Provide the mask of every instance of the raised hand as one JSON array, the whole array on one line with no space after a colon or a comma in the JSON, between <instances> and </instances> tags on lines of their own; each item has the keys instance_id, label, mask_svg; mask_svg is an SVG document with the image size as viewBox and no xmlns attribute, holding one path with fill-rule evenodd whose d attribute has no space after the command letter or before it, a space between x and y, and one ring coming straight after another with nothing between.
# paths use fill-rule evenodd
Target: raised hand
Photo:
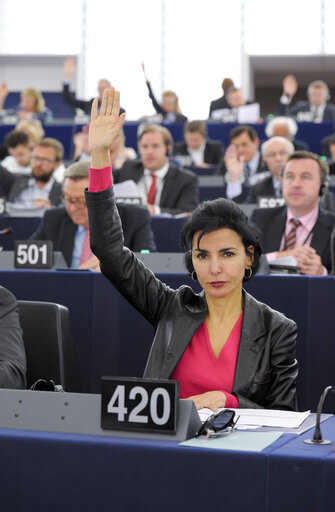
<instances>
[{"instance_id":1,"label":"raised hand","mask_svg":"<svg viewBox=\"0 0 335 512\"><path fill-rule=\"evenodd\" d=\"M119 114L120 108L120 93L112 87L104 90L100 111L98 115L98 101L96 98L92 104L91 117L91 121L89 131L89 146L91 154L91 166L95 168L100 168L110 165L110 156L109 151L111 147L119 138L124 122L125 114Z\"/></svg>"},{"instance_id":2,"label":"raised hand","mask_svg":"<svg viewBox=\"0 0 335 512\"><path fill-rule=\"evenodd\" d=\"M71 76L74 72L76 68L75 58L68 58L64 61L63 70L64 78L65 80L69 80Z\"/></svg>"},{"instance_id":3,"label":"raised hand","mask_svg":"<svg viewBox=\"0 0 335 512\"><path fill-rule=\"evenodd\" d=\"M243 173L244 169L244 158L242 155L239 159L235 146L231 143L226 150L224 159L230 182L234 182L239 181Z\"/></svg>"},{"instance_id":4,"label":"raised hand","mask_svg":"<svg viewBox=\"0 0 335 512\"><path fill-rule=\"evenodd\" d=\"M290 74L286 76L285 76L283 80L283 93L289 97L290 99L294 96L297 91L298 87L298 83L294 75Z\"/></svg>"},{"instance_id":5,"label":"raised hand","mask_svg":"<svg viewBox=\"0 0 335 512\"><path fill-rule=\"evenodd\" d=\"M145 67L144 63L142 61L141 65L145 79L146 82L149 82L148 78L146 74Z\"/></svg>"}]
</instances>

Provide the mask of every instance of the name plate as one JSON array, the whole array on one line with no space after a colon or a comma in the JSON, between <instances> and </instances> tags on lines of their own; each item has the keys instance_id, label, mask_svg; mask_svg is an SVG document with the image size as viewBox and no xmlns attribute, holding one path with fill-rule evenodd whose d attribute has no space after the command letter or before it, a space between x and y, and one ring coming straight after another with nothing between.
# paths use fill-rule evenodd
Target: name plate
<instances>
[{"instance_id":1,"label":"name plate","mask_svg":"<svg viewBox=\"0 0 335 512\"><path fill-rule=\"evenodd\" d=\"M139 197L122 197L120 196L115 198L115 202L118 203L124 203L129 204L142 205L142 199Z\"/></svg>"},{"instance_id":2,"label":"name plate","mask_svg":"<svg viewBox=\"0 0 335 512\"><path fill-rule=\"evenodd\" d=\"M102 377L101 420L101 428L106 429L158 433L164 433L175 434L177 426L177 407L179 395L179 385L178 381L166 380L133 378L113 377Z\"/></svg>"},{"instance_id":3,"label":"name plate","mask_svg":"<svg viewBox=\"0 0 335 512\"><path fill-rule=\"evenodd\" d=\"M51 269L53 262L53 245L52 241L24 240L26 241L14 241L14 264L15 268L38 269Z\"/></svg>"},{"instance_id":4,"label":"name plate","mask_svg":"<svg viewBox=\"0 0 335 512\"><path fill-rule=\"evenodd\" d=\"M284 206L285 202L284 198L271 196L262 196L258 197L258 204L259 208L271 208L279 206Z\"/></svg>"}]
</instances>

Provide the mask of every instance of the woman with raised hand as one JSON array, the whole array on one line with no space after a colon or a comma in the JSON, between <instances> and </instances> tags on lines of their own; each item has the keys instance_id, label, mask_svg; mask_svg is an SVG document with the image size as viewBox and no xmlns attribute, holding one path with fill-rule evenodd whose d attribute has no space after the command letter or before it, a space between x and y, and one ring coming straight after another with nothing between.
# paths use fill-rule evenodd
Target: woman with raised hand
<instances>
[{"instance_id":1,"label":"woman with raised hand","mask_svg":"<svg viewBox=\"0 0 335 512\"><path fill-rule=\"evenodd\" d=\"M297 365L295 358L296 324L280 313L259 302L243 290L242 283L257 271L260 253L258 233L238 206L229 200L219 199L199 206L185 225L182 235L182 241L186 250L186 265L193 278L198 280L203 290L199 295L186 285L174 290L163 283L129 250L124 247L122 229L114 200L109 150L120 134L125 116L119 114L120 94L111 88L105 91L99 115L97 109L97 100L93 102L89 137L91 154L90 184L86 197L89 214L91 241L91 248L100 261L102 272L129 302L155 327L155 334L144 376L152 378L170 378L180 381L180 397L192 399L198 409L207 407L215 411L222 407L249 407L254 408L295 409Z\"/></svg>"}]
</instances>

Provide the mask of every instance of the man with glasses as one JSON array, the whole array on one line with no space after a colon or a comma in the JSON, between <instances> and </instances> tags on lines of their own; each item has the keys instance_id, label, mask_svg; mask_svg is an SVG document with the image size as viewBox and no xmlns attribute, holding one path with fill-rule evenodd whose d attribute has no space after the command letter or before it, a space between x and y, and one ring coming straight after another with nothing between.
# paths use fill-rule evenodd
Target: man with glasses
<instances>
[{"instance_id":1,"label":"man with glasses","mask_svg":"<svg viewBox=\"0 0 335 512\"><path fill-rule=\"evenodd\" d=\"M47 210L45 213L38 231L33 234L31 239L40 240L52 240L54 249L62 252L69 267L74 268L100 270L98 260L91 251L90 247L88 213L85 200L84 191L89 185L89 161L81 161L73 164L65 171L63 185L63 198L64 206ZM119 204L118 208L123 228L126 246L133 251L139 251L143 250L156 251L156 246L150 224L150 214L146 208L139 205Z\"/></svg>"},{"instance_id":2,"label":"man with glasses","mask_svg":"<svg viewBox=\"0 0 335 512\"><path fill-rule=\"evenodd\" d=\"M262 158L271 174L271 175L250 188L249 195L246 202L249 203L257 203L259 197L282 197L281 184L282 179L281 176L288 157L294 150L293 144L287 138L277 136L271 138L263 143L261 149Z\"/></svg>"},{"instance_id":3,"label":"man with glasses","mask_svg":"<svg viewBox=\"0 0 335 512\"><path fill-rule=\"evenodd\" d=\"M43 207L48 208L58 205L61 201L62 185L55 180L54 176L54 172L60 165L63 157L64 151L63 145L57 140L52 138L45 138L34 148L31 159L31 166L32 170L31 174L26 176L13 174L0 165L0 186L8 201L17 209L24 208L38 208Z\"/></svg>"}]
</instances>

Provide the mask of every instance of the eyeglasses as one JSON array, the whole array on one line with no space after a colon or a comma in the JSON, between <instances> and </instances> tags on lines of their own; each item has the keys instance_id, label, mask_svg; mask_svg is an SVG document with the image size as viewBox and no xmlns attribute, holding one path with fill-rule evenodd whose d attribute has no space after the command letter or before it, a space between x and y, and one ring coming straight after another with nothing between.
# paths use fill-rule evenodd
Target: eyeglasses
<instances>
[{"instance_id":1,"label":"eyeglasses","mask_svg":"<svg viewBox=\"0 0 335 512\"><path fill-rule=\"evenodd\" d=\"M46 158L42 158L37 156L32 156L31 159L33 161L40 161L41 163L46 165L55 163L58 161L56 160L51 160Z\"/></svg>"},{"instance_id":2,"label":"eyeglasses","mask_svg":"<svg viewBox=\"0 0 335 512\"><path fill-rule=\"evenodd\" d=\"M84 197L82 198L74 199L63 195L63 201L65 205L69 207L74 205L79 208L83 208L86 207L86 201Z\"/></svg>"},{"instance_id":3,"label":"eyeglasses","mask_svg":"<svg viewBox=\"0 0 335 512\"><path fill-rule=\"evenodd\" d=\"M212 437L226 435L231 434L235 430L235 426L239 418L239 415L235 420L235 411L228 409L224 409L217 413L212 414L202 425L199 430L196 436L204 435L208 437Z\"/></svg>"},{"instance_id":4,"label":"eyeglasses","mask_svg":"<svg viewBox=\"0 0 335 512\"><path fill-rule=\"evenodd\" d=\"M265 155L265 158L269 158L272 159L276 157L277 156L284 157L288 155L288 152L283 150L282 151L267 153L269 154Z\"/></svg>"}]
</instances>

